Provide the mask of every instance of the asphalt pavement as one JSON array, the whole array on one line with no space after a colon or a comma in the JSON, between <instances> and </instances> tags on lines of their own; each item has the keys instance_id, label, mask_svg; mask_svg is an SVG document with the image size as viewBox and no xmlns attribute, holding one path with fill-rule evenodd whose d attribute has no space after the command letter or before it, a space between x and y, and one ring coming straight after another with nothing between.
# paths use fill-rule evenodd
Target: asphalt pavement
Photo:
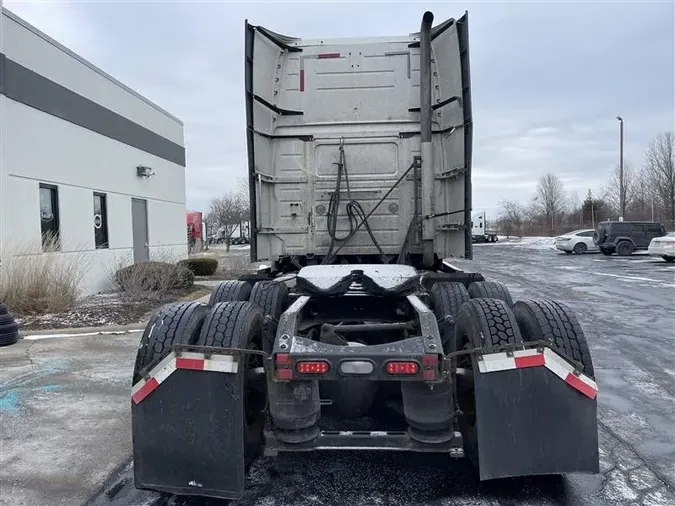
<instances>
[{"instance_id":1,"label":"asphalt pavement","mask_svg":"<svg viewBox=\"0 0 675 506\"><path fill-rule=\"evenodd\" d=\"M466 270L482 272L488 280L505 282L515 299L556 298L574 308L586 333L592 353L599 388L598 403L601 472L598 476L580 475L503 480L480 484L469 463L435 455L394 453L317 453L261 459L249 471L244 500L228 503L232 506L354 506L389 505L542 506L555 505L606 506L632 505L653 506L675 505L675 266L641 254L626 258L589 254L581 256L560 254L546 245L519 245L499 243L475 246L475 261L452 262ZM88 505L147 506L222 506L226 502L169 497L134 490L130 463L120 473L114 473ZM115 439L107 436L93 443L114 452ZM120 415L128 431L128 391L123 411ZM128 451L128 433L116 436ZM66 452L87 451L67 444ZM103 409L98 398L91 409ZM91 468L96 478L102 475L98 469ZM85 390L79 400L88 399ZM51 395L47 389L39 395Z\"/></svg>"}]
</instances>

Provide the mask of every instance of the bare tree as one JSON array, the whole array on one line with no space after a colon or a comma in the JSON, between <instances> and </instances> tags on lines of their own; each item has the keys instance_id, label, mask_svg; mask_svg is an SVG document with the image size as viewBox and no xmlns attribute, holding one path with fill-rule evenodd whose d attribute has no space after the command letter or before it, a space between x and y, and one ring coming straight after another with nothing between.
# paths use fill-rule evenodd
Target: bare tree
<instances>
[{"instance_id":1,"label":"bare tree","mask_svg":"<svg viewBox=\"0 0 675 506\"><path fill-rule=\"evenodd\" d=\"M581 202L578 190L575 190L570 193L568 200L569 221L571 222L577 218L580 226L583 227L583 215L581 211Z\"/></svg>"},{"instance_id":2,"label":"bare tree","mask_svg":"<svg viewBox=\"0 0 675 506\"><path fill-rule=\"evenodd\" d=\"M519 237L522 237L523 225L525 210L519 202L515 201L505 201L501 203L501 211L499 217L499 221L500 227L507 236L515 234Z\"/></svg>"},{"instance_id":3,"label":"bare tree","mask_svg":"<svg viewBox=\"0 0 675 506\"><path fill-rule=\"evenodd\" d=\"M208 213L209 219L223 231L227 252L230 248L231 238L234 232L243 222L248 220L248 213L249 205L247 196L239 191L237 192L230 192L211 200Z\"/></svg>"},{"instance_id":4,"label":"bare tree","mask_svg":"<svg viewBox=\"0 0 675 506\"><path fill-rule=\"evenodd\" d=\"M556 217L564 211L566 205L564 187L562 182L555 174L547 173L540 178L537 185L536 194L534 198L535 207L541 210L546 216L546 226L550 225L552 233L555 229L556 223Z\"/></svg>"},{"instance_id":5,"label":"bare tree","mask_svg":"<svg viewBox=\"0 0 675 506\"><path fill-rule=\"evenodd\" d=\"M675 132L667 131L658 135L650 144L646 152L645 169L651 193L660 215L664 216L670 228L675 228Z\"/></svg>"},{"instance_id":6,"label":"bare tree","mask_svg":"<svg viewBox=\"0 0 675 506\"><path fill-rule=\"evenodd\" d=\"M644 168L634 175L634 182L631 201L628 214L630 215L631 219L644 220L654 219L653 212L653 199L650 190L647 171Z\"/></svg>"},{"instance_id":7,"label":"bare tree","mask_svg":"<svg viewBox=\"0 0 675 506\"><path fill-rule=\"evenodd\" d=\"M624 206L626 210L634 204L636 189L636 176L630 164L624 162L623 179L623 186L622 188L620 173L620 167L617 165L612 172L605 192L607 201L620 217L622 213L621 206L621 197L622 191L624 196ZM628 217L624 215L624 220Z\"/></svg>"}]
</instances>

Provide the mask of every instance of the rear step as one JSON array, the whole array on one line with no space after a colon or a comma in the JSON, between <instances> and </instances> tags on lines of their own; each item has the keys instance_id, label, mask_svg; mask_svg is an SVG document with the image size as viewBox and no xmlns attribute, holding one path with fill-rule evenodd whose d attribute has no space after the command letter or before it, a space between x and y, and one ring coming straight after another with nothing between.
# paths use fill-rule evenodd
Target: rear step
<instances>
[{"instance_id":1,"label":"rear step","mask_svg":"<svg viewBox=\"0 0 675 506\"><path fill-rule=\"evenodd\" d=\"M461 432L455 431L452 439L444 443L425 444L415 440L404 431L321 431L314 441L303 443L286 443L278 439L272 431L267 431L265 435L265 456L276 456L278 452L297 452L323 450L373 450L408 451L438 453L446 453L455 458L464 458L464 453Z\"/></svg>"}]
</instances>

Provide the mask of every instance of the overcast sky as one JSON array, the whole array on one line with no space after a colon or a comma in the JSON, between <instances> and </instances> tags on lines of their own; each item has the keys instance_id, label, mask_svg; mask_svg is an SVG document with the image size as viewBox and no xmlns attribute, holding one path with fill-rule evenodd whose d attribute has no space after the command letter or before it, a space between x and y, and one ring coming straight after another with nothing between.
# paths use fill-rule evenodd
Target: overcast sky
<instances>
[{"instance_id":1,"label":"overcast sky","mask_svg":"<svg viewBox=\"0 0 675 506\"><path fill-rule=\"evenodd\" d=\"M245 19L279 33L306 38L394 35L416 32L424 9L433 10L437 22L469 12L474 119L474 208L496 215L501 199L530 200L540 174L551 171L559 175L569 191L577 190L582 198L588 189L599 190L618 161L619 127L616 114L625 118L625 161L639 167L650 139L661 131L675 128L675 2L625 2L491 3L455 2L313 3L83 2L21 2L4 0L4 6L183 120L187 153L187 207L205 211L209 198L235 186L237 178L246 175L246 152L243 74L243 28Z\"/></svg>"}]
</instances>

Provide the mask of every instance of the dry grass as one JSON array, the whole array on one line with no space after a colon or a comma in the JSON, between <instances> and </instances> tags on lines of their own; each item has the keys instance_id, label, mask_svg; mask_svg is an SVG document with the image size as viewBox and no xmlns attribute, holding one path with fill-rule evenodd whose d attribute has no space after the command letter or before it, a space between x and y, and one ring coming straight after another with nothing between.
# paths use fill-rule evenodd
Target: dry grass
<instances>
[{"instance_id":1,"label":"dry grass","mask_svg":"<svg viewBox=\"0 0 675 506\"><path fill-rule=\"evenodd\" d=\"M46 242L44 249L40 241L11 245L6 252L7 261L0 270L0 298L16 315L29 315L61 312L73 306L80 296L80 284L88 268L88 259L86 254L79 252L60 252L57 240L51 239Z\"/></svg>"}]
</instances>

